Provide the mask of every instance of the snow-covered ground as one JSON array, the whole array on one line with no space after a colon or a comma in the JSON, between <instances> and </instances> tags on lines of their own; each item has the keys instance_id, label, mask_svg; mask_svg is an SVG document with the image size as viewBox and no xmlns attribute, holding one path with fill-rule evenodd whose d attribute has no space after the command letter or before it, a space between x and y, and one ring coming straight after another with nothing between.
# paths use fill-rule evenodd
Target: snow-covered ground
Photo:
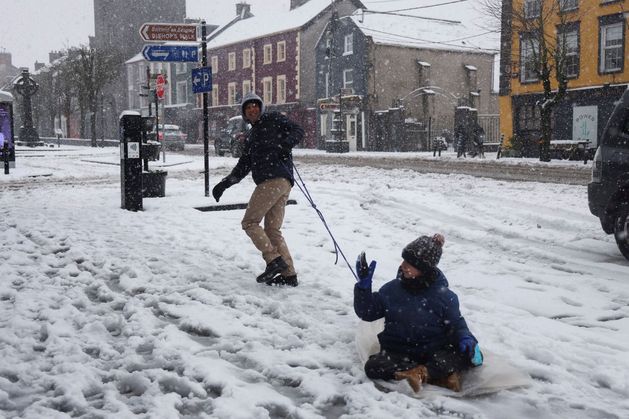
<instances>
[{"instance_id":1,"label":"snow-covered ground","mask_svg":"<svg viewBox=\"0 0 629 419\"><path fill-rule=\"evenodd\" d=\"M297 187L291 194L299 203L287 208L284 232L296 262L300 283L298 288L280 288L257 284L254 277L265 267L259 255L239 226L243 211L200 212L195 207L215 204L204 196L202 157L167 154L167 197L144 199L144 212L120 210L119 168L114 164L119 158L117 149L72 148L37 153L47 157L20 157L10 175L0 174L0 416L32 418L96 417L193 418L393 418L629 418L629 265L587 209L587 192L584 186L499 181L458 175L429 175L406 171L306 164L297 168L350 264L361 249L378 262L374 283L377 288L395 275L403 246L419 235L440 232L447 238L440 266L460 298L462 311L482 347L504 358L531 377L530 386L481 397L463 399L441 396L419 399L395 392L383 393L364 375L354 344L357 320L352 308L353 276L342 259L336 265L332 239ZM253 185L249 178L226 191L221 203L246 202ZM211 158L212 186L235 164L234 158Z\"/></svg>"}]
</instances>

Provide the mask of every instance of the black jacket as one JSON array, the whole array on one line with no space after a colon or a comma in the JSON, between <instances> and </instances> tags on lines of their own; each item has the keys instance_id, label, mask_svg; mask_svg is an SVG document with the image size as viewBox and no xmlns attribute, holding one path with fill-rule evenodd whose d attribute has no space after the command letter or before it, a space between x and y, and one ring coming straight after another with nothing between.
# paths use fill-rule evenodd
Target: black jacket
<instances>
[{"instance_id":1,"label":"black jacket","mask_svg":"<svg viewBox=\"0 0 629 419\"><path fill-rule=\"evenodd\" d=\"M304 135L304 130L297 124L278 112L265 112L249 131L244 147L242 155L229 176L233 183L240 182L251 170L253 179L256 184L275 178L286 178L294 185L292 158L292 148L300 142Z\"/></svg>"}]
</instances>

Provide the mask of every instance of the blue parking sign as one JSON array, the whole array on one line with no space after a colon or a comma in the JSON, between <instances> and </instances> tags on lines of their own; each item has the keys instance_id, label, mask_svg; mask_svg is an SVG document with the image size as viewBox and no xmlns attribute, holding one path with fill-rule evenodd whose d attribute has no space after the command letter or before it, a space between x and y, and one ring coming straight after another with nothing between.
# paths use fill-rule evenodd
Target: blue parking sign
<instances>
[{"instance_id":1,"label":"blue parking sign","mask_svg":"<svg viewBox=\"0 0 629 419\"><path fill-rule=\"evenodd\" d=\"M194 94L200 93L204 93L212 91L212 74L211 67L201 67L199 68L192 69L192 90Z\"/></svg>"}]
</instances>

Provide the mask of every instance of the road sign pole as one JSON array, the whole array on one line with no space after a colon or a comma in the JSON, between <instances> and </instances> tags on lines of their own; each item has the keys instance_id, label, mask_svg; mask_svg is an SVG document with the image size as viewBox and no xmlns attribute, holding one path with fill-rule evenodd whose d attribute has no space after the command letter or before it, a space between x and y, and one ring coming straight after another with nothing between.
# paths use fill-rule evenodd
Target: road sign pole
<instances>
[{"instance_id":1,"label":"road sign pole","mask_svg":"<svg viewBox=\"0 0 629 419\"><path fill-rule=\"evenodd\" d=\"M209 198L209 131L208 126L209 126L208 103L208 94L206 91L202 93L203 121L204 149L204 166L205 188L205 196ZM201 53L202 67L207 67L207 53L206 30L206 23L204 19L201 23Z\"/></svg>"}]
</instances>

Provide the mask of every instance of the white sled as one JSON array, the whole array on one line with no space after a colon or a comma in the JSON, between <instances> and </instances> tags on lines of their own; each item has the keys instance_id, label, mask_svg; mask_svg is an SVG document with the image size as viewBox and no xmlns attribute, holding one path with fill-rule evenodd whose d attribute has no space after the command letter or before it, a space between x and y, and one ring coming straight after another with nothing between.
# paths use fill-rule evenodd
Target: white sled
<instances>
[{"instance_id":1,"label":"white sled","mask_svg":"<svg viewBox=\"0 0 629 419\"><path fill-rule=\"evenodd\" d=\"M435 396L469 397L493 393L503 390L526 386L530 384L530 377L524 373L512 366L503 358L486 350L486 348L482 347L484 362L482 366L471 369L462 373L461 392L454 392L448 389L432 385L424 385L421 391L415 393L406 381L393 381L375 380L376 386L385 391L395 391L419 398ZM384 329L384 319L380 319L373 322L360 321L357 326L356 338L355 342L360 360L363 366L370 355L379 352L380 346L376 335Z\"/></svg>"}]
</instances>

